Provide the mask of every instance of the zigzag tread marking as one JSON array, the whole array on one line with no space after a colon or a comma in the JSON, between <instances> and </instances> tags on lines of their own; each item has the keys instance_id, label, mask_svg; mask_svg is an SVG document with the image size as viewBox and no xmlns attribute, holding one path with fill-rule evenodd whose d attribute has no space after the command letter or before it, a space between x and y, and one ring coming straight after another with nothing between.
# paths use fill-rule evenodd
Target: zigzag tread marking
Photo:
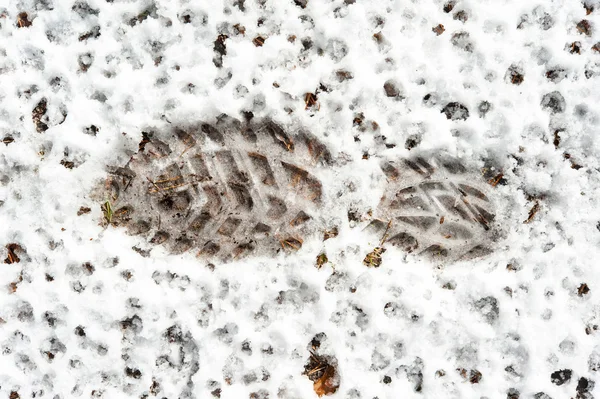
<instances>
[{"instance_id":1,"label":"zigzag tread marking","mask_svg":"<svg viewBox=\"0 0 600 399\"><path fill-rule=\"evenodd\" d=\"M329 158L325 146L303 134L291 135L271 121L244 124L231 118L220 118L215 125L202 123L195 127L174 129L173 135L176 139L169 147L167 139L149 134L144 136L146 143L124 169L130 177L126 189L118 177L112 180L119 197L115 203L128 212L126 217L121 217L117 223L128 227L129 234L147 234L150 243L165 245L172 253L181 253L195 248L201 256L225 259L238 257L259 248L273 251L298 249L302 244L303 238L312 228L309 215L320 206L322 187L320 181L308 170L298 165L311 165ZM278 148L273 152L267 143Z\"/></svg>"},{"instance_id":2,"label":"zigzag tread marking","mask_svg":"<svg viewBox=\"0 0 600 399\"><path fill-rule=\"evenodd\" d=\"M495 217L491 202L486 194L487 189L483 183L466 174L467 170L460 162L454 159L429 159L418 158L403 160L403 167L391 162L383 162L381 167L388 180L386 190L377 210L377 219L369 225L369 230L381 235L387 229L387 223L391 221L390 228L386 235L390 244L398 246L409 252L418 252L428 256L452 259L463 259L482 255L490 251L490 246L494 239L492 225Z\"/></svg>"}]
</instances>

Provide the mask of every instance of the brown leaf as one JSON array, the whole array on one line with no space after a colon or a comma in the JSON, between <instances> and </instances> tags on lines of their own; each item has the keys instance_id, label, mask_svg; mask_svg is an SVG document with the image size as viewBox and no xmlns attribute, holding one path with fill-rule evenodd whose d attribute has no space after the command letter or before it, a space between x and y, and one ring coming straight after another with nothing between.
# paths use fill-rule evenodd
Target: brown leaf
<instances>
[{"instance_id":1,"label":"brown leaf","mask_svg":"<svg viewBox=\"0 0 600 399\"><path fill-rule=\"evenodd\" d=\"M475 384L480 382L482 378L482 373L475 369L470 371L470 376L469 381L471 384Z\"/></svg>"},{"instance_id":2,"label":"brown leaf","mask_svg":"<svg viewBox=\"0 0 600 399\"><path fill-rule=\"evenodd\" d=\"M592 2L585 1L587 2L584 2L584 8L586 11L586 15L590 15L594 10L594 6L590 3Z\"/></svg>"},{"instance_id":3,"label":"brown leaf","mask_svg":"<svg viewBox=\"0 0 600 399\"><path fill-rule=\"evenodd\" d=\"M572 54L581 54L581 42L577 41L576 41L572 43L571 43L568 48L569 48L569 52Z\"/></svg>"},{"instance_id":4,"label":"brown leaf","mask_svg":"<svg viewBox=\"0 0 600 399\"><path fill-rule=\"evenodd\" d=\"M468 379L468 381L472 384L476 384L480 382L482 378L482 373L475 369L469 370L462 368L458 368L457 371L465 380Z\"/></svg>"},{"instance_id":5,"label":"brown leaf","mask_svg":"<svg viewBox=\"0 0 600 399\"><path fill-rule=\"evenodd\" d=\"M511 75L511 83L516 85L520 85L524 80L524 76L521 74L517 72L513 72Z\"/></svg>"},{"instance_id":6,"label":"brown leaf","mask_svg":"<svg viewBox=\"0 0 600 399\"><path fill-rule=\"evenodd\" d=\"M283 249L289 249L295 251L299 250L302 246L302 240L293 237L289 237L287 238L279 241Z\"/></svg>"},{"instance_id":7,"label":"brown leaf","mask_svg":"<svg viewBox=\"0 0 600 399\"><path fill-rule=\"evenodd\" d=\"M318 255L316 259L316 267L319 269L326 263L328 262L328 259L325 253L322 253Z\"/></svg>"},{"instance_id":8,"label":"brown leaf","mask_svg":"<svg viewBox=\"0 0 600 399\"><path fill-rule=\"evenodd\" d=\"M449 13L454 9L456 2L454 1L449 1L443 5L443 10L445 13Z\"/></svg>"},{"instance_id":9,"label":"brown leaf","mask_svg":"<svg viewBox=\"0 0 600 399\"><path fill-rule=\"evenodd\" d=\"M22 12L18 14L17 19L17 27L21 28L26 27L28 27L32 25L32 22L28 20L28 16L27 12Z\"/></svg>"},{"instance_id":10,"label":"brown leaf","mask_svg":"<svg viewBox=\"0 0 600 399\"><path fill-rule=\"evenodd\" d=\"M592 30L591 25L589 21L584 19L585 20L581 20L576 26L579 32L588 36L591 36L592 32Z\"/></svg>"},{"instance_id":11,"label":"brown leaf","mask_svg":"<svg viewBox=\"0 0 600 399\"><path fill-rule=\"evenodd\" d=\"M333 227L333 228L329 230L325 230L323 237L323 241L325 241L331 238L332 238L336 237L339 233L338 227Z\"/></svg>"},{"instance_id":12,"label":"brown leaf","mask_svg":"<svg viewBox=\"0 0 600 399\"><path fill-rule=\"evenodd\" d=\"M316 394L320 397L324 395L330 395L336 392L339 387L339 383L336 378L335 374L335 369L332 365L327 365L323 374L321 378L314 382L313 387Z\"/></svg>"},{"instance_id":13,"label":"brown leaf","mask_svg":"<svg viewBox=\"0 0 600 399\"><path fill-rule=\"evenodd\" d=\"M441 35L445 30L444 26L441 24L439 24L433 28L432 29L433 32L436 33L437 36Z\"/></svg>"},{"instance_id":14,"label":"brown leaf","mask_svg":"<svg viewBox=\"0 0 600 399\"><path fill-rule=\"evenodd\" d=\"M368 254L367 255L363 261L363 264L367 266L368 267L374 267L376 268L380 266L382 262L382 258L381 256L386 250L382 247L376 247L373 251Z\"/></svg>"},{"instance_id":15,"label":"brown leaf","mask_svg":"<svg viewBox=\"0 0 600 399\"><path fill-rule=\"evenodd\" d=\"M499 174L488 181L488 183L494 187L496 187L502 180L504 176L503 173L501 173Z\"/></svg>"},{"instance_id":16,"label":"brown leaf","mask_svg":"<svg viewBox=\"0 0 600 399\"><path fill-rule=\"evenodd\" d=\"M261 47L264 45L266 38L263 37L259 35L260 36L255 37L252 42L257 47Z\"/></svg>"},{"instance_id":17,"label":"brown leaf","mask_svg":"<svg viewBox=\"0 0 600 399\"><path fill-rule=\"evenodd\" d=\"M74 162L63 159L64 160L61 160L60 164L64 166L65 168L69 169L73 169L75 166Z\"/></svg>"},{"instance_id":18,"label":"brown leaf","mask_svg":"<svg viewBox=\"0 0 600 399\"><path fill-rule=\"evenodd\" d=\"M16 292L18 287L18 283L16 282L11 282L9 285L9 291L10 293L14 293Z\"/></svg>"},{"instance_id":19,"label":"brown leaf","mask_svg":"<svg viewBox=\"0 0 600 399\"><path fill-rule=\"evenodd\" d=\"M239 24L235 24L233 27L235 31L236 35L245 35L246 29L244 26L238 23Z\"/></svg>"},{"instance_id":20,"label":"brown leaf","mask_svg":"<svg viewBox=\"0 0 600 399\"><path fill-rule=\"evenodd\" d=\"M590 290L587 284L586 283L582 283L578 288L577 292L580 297L581 297L589 293Z\"/></svg>"},{"instance_id":21,"label":"brown leaf","mask_svg":"<svg viewBox=\"0 0 600 399\"><path fill-rule=\"evenodd\" d=\"M317 109L321 108L317 101L318 98L316 94L312 93L308 92L310 93L305 93L305 110L307 110L312 107L317 106Z\"/></svg>"},{"instance_id":22,"label":"brown leaf","mask_svg":"<svg viewBox=\"0 0 600 399\"><path fill-rule=\"evenodd\" d=\"M13 243L6 245L7 252L8 250L8 255L4 262L7 264L19 263L21 259L19 257L17 254L19 252L23 253L25 251L19 244Z\"/></svg>"},{"instance_id":23,"label":"brown leaf","mask_svg":"<svg viewBox=\"0 0 600 399\"><path fill-rule=\"evenodd\" d=\"M91 212L91 208L83 206L81 206L77 213L77 216L80 216Z\"/></svg>"},{"instance_id":24,"label":"brown leaf","mask_svg":"<svg viewBox=\"0 0 600 399\"><path fill-rule=\"evenodd\" d=\"M523 222L523 223L527 224L531 222L540 209L539 201L538 203L536 200L536 202L529 212L529 214L528 219Z\"/></svg>"},{"instance_id":25,"label":"brown leaf","mask_svg":"<svg viewBox=\"0 0 600 399\"><path fill-rule=\"evenodd\" d=\"M150 138L149 133L145 132L142 132L142 139L139 144L138 149L139 152L144 152L146 144L150 142L151 141Z\"/></svg>"},{"instance_id":26,"label":"brown leaf","mask_svg":"<svg viewBox=\"0 0 600 399\"><path fill-rule=\"evenodd\" d=\"M378 43L382 43L384 40L385 39L382 33L380 32L378 32L373 35L374 40Z\"/></svg>"}]
</instances>

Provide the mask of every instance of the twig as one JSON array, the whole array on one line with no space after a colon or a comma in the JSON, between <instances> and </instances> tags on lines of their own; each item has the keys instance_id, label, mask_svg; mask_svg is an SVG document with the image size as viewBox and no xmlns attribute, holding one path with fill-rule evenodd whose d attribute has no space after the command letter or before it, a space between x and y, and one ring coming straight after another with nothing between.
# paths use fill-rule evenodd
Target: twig
<instances>
[{"instance_id":1,"label":"twig","mask_svg":"<svg viewBox=\"0 0 600 399\"><path fill-rule=\"evenodd\" d=\"M283 249L285 249L285 244L286 244L292 248L296 250L299 250L299 247L290 242L291 241L285 240L281 240L280 243L281 244Z\"/></svg>"},{"instance_id":2,"label":"twig","mask_svg":"<svg viewBox=\"0 0 600 399\"><path fill-rule=\"evenodd\" d=\"M190 184L188 183L181 183L181 184L170 186L160 189L161 188L157 188L157 190L153 191L151 190L148 192L153 193L154 193L162 191L165 191L173 189L184 186Z\"/></svg>"},{"instance_id":3,"label":"twig","mask_svg":"<svg viewBox=\"0 0 600 399\"><path fill-rule=\"evenodd\" d=\"M156 187L157 190L160 191L160 188L156 185L157 184L153 181L148 177L146 177L149 182Z\"/></svg>"},{"instance_id":4,"label":"twig","mask_svg":"<svg viewBox=\"0 0 600 399\"><path fill-rule=\"evenodd\" d=\"M501 173L496 176L488 181L488 183L492 185L494 187L496 187L500 181L501 181L503 177L503 173Z\"/></svg>"},{"instance_id":5,"label":"twig","mask_svg":"<svg viewBox=\"0 0 600 399\"><path fill-rule=\"evenodd\" d=\"M157 183L162 183L167 182L176 181L182 178L182 176L178 176L174 177L161 180L156 181L153 183L159 184Z\"/></svg>"},{"instance_id":6,"label":"twig","mask_svg":"<svg viewBox=\"0 0 600 399\"><path fill-rule=\"evenodd\" d=\"M188 147L187 146L184 150L180 155L181 158L189 149L190 149L194 147L195 143L190 144Z\"/></svg>"},{"instance_id":7,"label":"twig","mask_svg":"<svg viewBox=\"0 0 600 399\"><path fill-rule=\"evenodd\" d=\"M125 192L130 185L133 179L133 177L130 177L129 181L128 182L123 191Z\"/></svg>"},{"instance_id":8,"label":"twig","mask_svg":"<svg viewBox=\"0 0 600 399\"><path fill-rule=\"evenodd\" d=\"M539 210L540 208L539 202L536 201L534 205L529 212L529 214L528 219L523 222L525 224L527 224L531 222Z\"/></svg>"},{"instance_id":9,"label":"twig","mask_svg":"<svg viewBox=\"0 0 600 399\"><path fill-rule=\"evenodd\" d=\"M316 373L320 371L325 369L328 366L326 365L324 366L318 366L315 368L311 370L307 373L307 375L311 375Z\"/></svg>"},{"instance_id":10,"label":"twig","mask_svg":"<svg viewBox=\"0 0 600 399\"><path fill-rule=\"evenodd\" d=\"M387 225L386 230L385 230L379 245L381 247L387 240L387 233L389 230L391 226L392 222L392 220L390 220Z\"/></svg>"}]
</instances>

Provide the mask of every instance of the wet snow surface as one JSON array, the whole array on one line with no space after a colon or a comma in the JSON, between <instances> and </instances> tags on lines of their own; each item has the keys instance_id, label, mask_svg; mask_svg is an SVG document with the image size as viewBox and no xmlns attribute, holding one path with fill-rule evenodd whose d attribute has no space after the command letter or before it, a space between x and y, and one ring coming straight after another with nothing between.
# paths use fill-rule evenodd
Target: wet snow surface
<instances>
[{"instance_id":1,"label":"wet snow surface","mask_svg":"<svg viewBox=\"0 0 600 399\"><path fill-rule=\"evenodd\" d=\"M600 235L599 187L600 5L599 1L372 1L357 0L125 1L20 0L0 3L0 234L2 269L0 276L0 397L13 398L193 398L309 398L317 396L318 376L329 375L335 398L591 398L599 395L600 325L598 250ZM268 117L292 130L302 125L330 148L338 166L320 175L331 205L319 215L325 225L339 225L339 235L324 241L315 235L296 254L271 258L256 256L225 264L210 264L190 253L175 256L156 246L149 254L145 239L115 227L103 228L101 202L90 195L112 165L125 165L143 140L143 131L215 119L221 115ZM448 154L482 171L496 202L496 220L503 232L491 256L451 263L407 255L391 245L382 255L380 268L367 268L362 261L380 242L362 233L361 219L367 220L387 185L378 165L418 151ZM315 268L320 253L326 253L328 262Z\"/></svg>"}]
</instances>

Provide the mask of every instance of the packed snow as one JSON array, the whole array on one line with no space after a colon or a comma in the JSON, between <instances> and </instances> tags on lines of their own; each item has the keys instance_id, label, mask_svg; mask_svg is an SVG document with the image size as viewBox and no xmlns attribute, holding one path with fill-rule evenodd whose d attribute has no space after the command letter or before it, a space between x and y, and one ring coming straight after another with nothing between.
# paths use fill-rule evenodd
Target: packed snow
<instances>
[{"instance_id":1,"label":"packed snow","mask_svg":"<svg viewBox=\"0 0 600 399\"><path fill-rule=\"evenodd\" d=\"M209 1L17 0L0 3L0 260L0 398L312 398L323 392L311 376L324 374L323 358L336 370L326 391L333 398L592 398L600 393L600 306L598 302L600 226L600 111L600 1L564 1L214 0ZM291 130L306 129L328 146L339 167L322 170L320 177L331 205L320 216L326 224L339 226L339 235L324 241L320 235L306 241L298 253L274 257L252 256L226 264L210 263L190 252L175 256L158 245L146 257L147 241L120 228L102 226L102 203L93 194L111 167L124 165L139 148L143 130L215 120L221 113L241 118L251 112L256 118L269 117ZM484 175L495 207L498 239L490 256L455 262L432 261L388 246L377 269L365 266L362 259L381 243L362 230L387 185L379 164L419 152L454 156ZM349 208L363 221L348 220ZM322 252L328 260L315 267Z\"/></svg>"}]
</instances>

